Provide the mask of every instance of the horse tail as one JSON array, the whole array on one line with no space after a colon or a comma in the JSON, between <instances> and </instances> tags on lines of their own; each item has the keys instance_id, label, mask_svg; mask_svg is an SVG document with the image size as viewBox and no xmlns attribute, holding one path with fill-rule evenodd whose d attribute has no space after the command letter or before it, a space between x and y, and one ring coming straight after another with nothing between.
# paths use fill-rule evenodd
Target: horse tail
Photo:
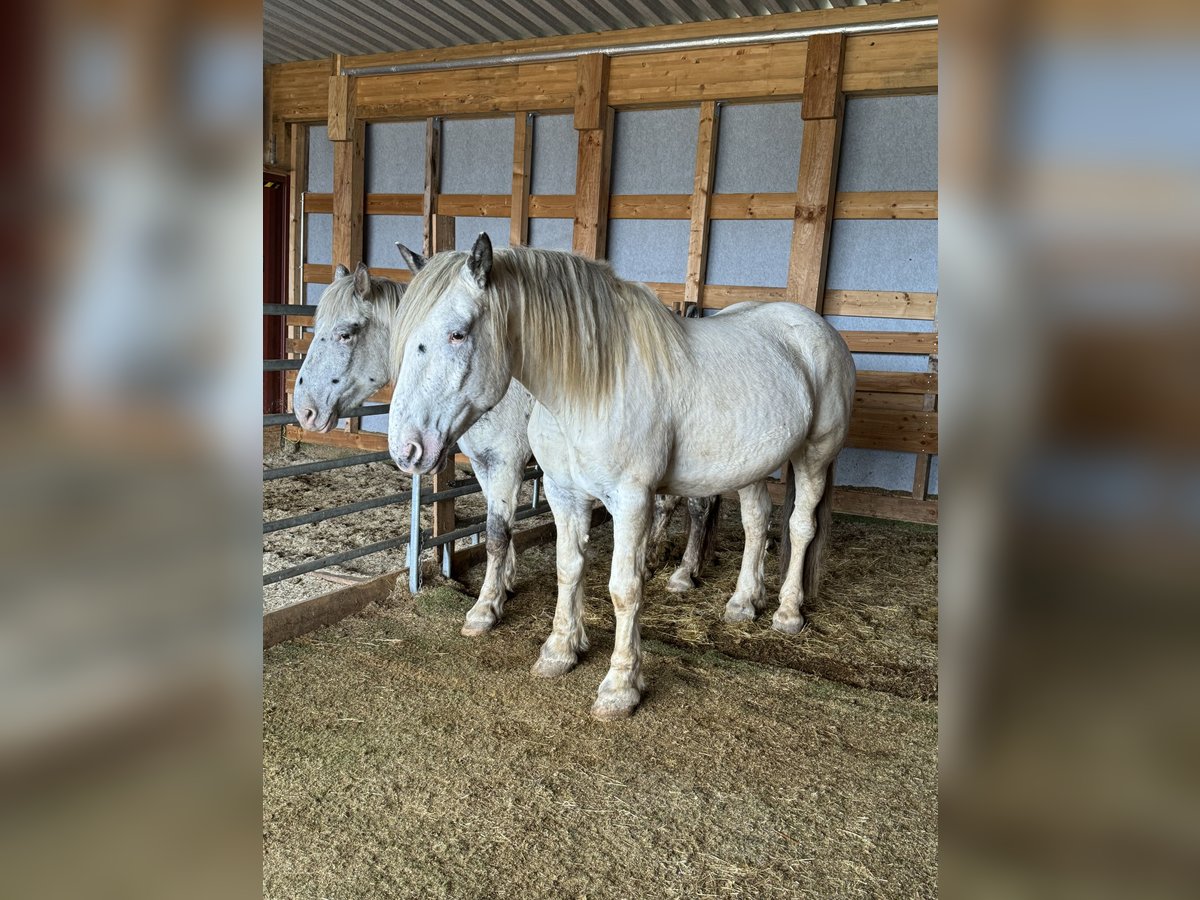
<instances>
[{"instance_id":1,"label":"horse tail","mask_svg":"<svg viewBox=\"0 0 1200 900\"><path fill-rule=\"evenodd\" d=\"M834 491L834 472L835 462L831 462L826 470L824 489L815 511L815 530L805 554L802 575L802 595L807 601L816 595L820 582L822 558L831 531L832 515L832 499Z\"/></svg>"},{"instance_id":2,"label":"horse tail","mask_svg":"<svg viewBox=\"0 0 1200 900\"><path fill-rule=\"evenodd\" d=\"M715 553L717 535L721 505L721 497L719 494L708 498L688 502L704 506L704 520L701 538L701 544L698 571L702 571L704 567L712 558Z\"/></svg>"},{"instance_id":3,"label":"horse tail","mask_svg":"<svg viewBox=\"0 0 1200 900\"><path fill-rule=\"evenodd\" d=\"M780 584L786 579L791 553L790 522L795 503L795 470L790 460L786 466L785 477L786 491L781 514L781 535L779 547Z\"/></svg>"}]
</instances>

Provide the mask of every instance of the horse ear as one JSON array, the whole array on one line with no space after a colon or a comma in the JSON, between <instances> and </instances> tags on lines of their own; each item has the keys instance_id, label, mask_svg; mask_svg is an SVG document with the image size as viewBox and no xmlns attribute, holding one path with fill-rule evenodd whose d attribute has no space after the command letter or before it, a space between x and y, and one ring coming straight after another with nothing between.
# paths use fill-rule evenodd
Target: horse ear
<instances>
[{"instance_id":1,"label":"horse ear","mask_svg":"<svg viewBox=\"0 0 1200 900\"><path fill-rule=\"evenodd\" d=\"M354 290L357 296L362 297L366 297L370 292L371 287L370 282L370 274L368 268L361 262L359 262L354 273Z\"/></svg>"},{"instance_id":2,"label":"horse ear","mask_svg":"<svg viewBox=\"0 0 1200 900\"><path fill-rule=\"evenodd\" d=\"M335 278L342 278L350 275L348 268L342 264L338 264L335 269Z\"/></svg>"},{"instance_id":3,"label":"horse ear","mask_svg":"<svg viewBox=\"0 0 1200 900\"><path fill-rule=\"evenodd\" d=\"M425 267L427 260L424 256L411 250L401 243L396 241L396 246L410 271L415 274Z\"/></svg>"},{"instance_id":4,"label":"horse ear","mask_svg":"<svg viewBox=\"0 0 1200 900\"><path fill-rule=\"evenodd\" d=\"M483 289L487 287L493 262L493 251L490 239L486 232L481 232L474 245L467 263L467 267L472 279L479 288Z\"/></svg>"}]
</instances>

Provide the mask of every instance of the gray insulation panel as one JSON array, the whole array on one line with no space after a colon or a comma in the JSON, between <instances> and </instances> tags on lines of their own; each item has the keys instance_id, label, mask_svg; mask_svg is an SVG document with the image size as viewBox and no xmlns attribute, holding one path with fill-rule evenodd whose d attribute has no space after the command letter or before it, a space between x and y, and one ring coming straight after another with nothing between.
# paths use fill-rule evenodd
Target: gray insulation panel
<instances>
[{"instance_id":1,"label":"gray insulation panel","mask_svg":"<svg viewBox=\"0 0 1200 900\"><path fill-rule=\"evenodd\" d=\"M616 273L621 277L630 280L680 283L685 279L689 236L689 222L681 220L649 220L619 219L610 221L608 236L608 257Z\"/></svg>"},{"instance_id":2,"label":"gray insulation panel","mask_svg":"<svg viewBox=\"0 0 1200 900\"><path fill-rule=\"evenodd\" d=\"M536 218L529 221L529 246L538 248L571 251L573 242L573 229L574 223L572 219L545 218Z\"/></svg>"},{"instance_id":3,"label":"gray insulation panel","mask_svg":"<svg viewBox=\"0 0 1200 900\"><path fill-rule=\"evenodd\" d=\"M562 115L540 115L533 118L532 170L530 191L534 194L575 194L576 163L578 143L572 114Z\"/></svg>"},{"instance_id":4,"label":"gray insulation panel","mask_svg":"<svg viewBox=\"0 0 1200 900\"><path fill-rule=\"evenodd\" d=\"M915 473L916 455L912 453L856 448L846 448L839 455L835 475L835 484L860 487L871 487L892 490L911 490Z\"/></svg>"},{"instance_id":5,"label":"gray insulation panel","mask_svg":"<svg viewBox=\"0 0 1200 900\"><path fill-rule=\"evenodd\" d=\"M425 122L371 123L366 126L365 163L365 180L367 193L392 193L405 194L422 193L424 189Z\"/></svg>"},{"instance_id":6,"label":"gray insulation panel","mask_svg":"<svg viewBox=\"0 0 1200 900\"><path fill-rule=\"evenodd\" d=\"M715 220L710 223L708 259L706 283L720 285L738 285L772 287L786 287L792 227L791 220L763 220L757 221Z\"/></svg>"},{"instance_id":7,"label":"gray insulation panel","mask_svg":"<svg viewBox=\"0 0 1200 900\"><path fill-rule=\"evenodd\" d=\"M506 217L460 217L455 218L455 250L470 251L481 232L486 232L495 248L509 247L510 218Z\"/></svg>"},{"instance_id":8,"label":"gray insulation panel","mask_svg":"<svg viewBox=\"0 0 1200 900\"><path fill-rule=\"evenodd\" d=\"M323 125L313 125L308 127L308 167L306 191L317 193L333 193L333 146L328 137L327 128Z\"/></svg>"},{"instance_id":9,"label":"gray insulation panel","mask_svg":"<svg viewBox=\"0 0 1200 900\"><path fill-rule=\"evenodd\" d=\"M829 289L933 292L937 291L938 222L934 220L837 220L833 223L826 283Z\"/></svg>"},{"instance_id":10,"label":"gray insulation panel","mask_svg":"<svg viewBox=\"0 0 1200 900\"><path fill-rule=\"evenodd\" d=\"M511 117L482 119L446 119L442 127L441 192L447 194L511 194L511 186L514 121Z\"/></svg>"},{"instance_id":11,"label":"gray insulation panel","mask_svg":"<svg viewBox=\"0 0 1200 900\"><path fill-rule=\"evenodd\" d=\"M723 106L720 115L714 189L715 193L794 192L797 186L803 125L800 102L759 104L734 104Z\"/></svg>"},{"instance_id":12,"label":"gray insulation panel","mask_svg":"<svg viewBox=\"0 0 1200 900\"><path fill-rule=\"evenodd\" d=\"M424 237L424 222L421 216L371 215L365 217L364 238L364 255L368 267L405 268L405 263L395 245L397 240L416 252L422 252Z\"/></svg>"},{"instance_id":13,"label":"gray insulation panel","mask_svg":"<svg viewBox=\"0 0 1200 900\"><path fill-rule=\"evenodd\" d=\"M937 96L933 95L914 96L859 97L846 100L837 190L844 191L936 191L938 176L938 146Z\"/></svg>"},{"instance_id":14,"label":"gray insulation panel","mask_svg":"<svg viewBox=\"0 0 1200 900\"><path fill-rule=\"evenodd\" d=\"M699 107L621 111L616 114L614 125L614 145L610 191L614 194L691 194L693 187L695 158L699 113Z\"/></svg>"},{"instance_id":15,"label":"gray insulation panel","mask_svg":"<svg viewBox=\"0 0 1200 900\"><path fill-rule=\"evenodd\" d=\"M329 265L332 261L332 232L333 216L329 214L307 214L304 237L305 243L305 251L304 260L308 263Z\"/></svg>"}]
</instances>

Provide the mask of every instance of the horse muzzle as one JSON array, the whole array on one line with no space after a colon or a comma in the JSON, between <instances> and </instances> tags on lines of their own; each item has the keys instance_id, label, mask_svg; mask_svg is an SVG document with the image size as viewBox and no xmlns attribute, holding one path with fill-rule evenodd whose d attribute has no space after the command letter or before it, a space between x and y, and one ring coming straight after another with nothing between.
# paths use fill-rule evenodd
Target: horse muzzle
<instances>
[{"instance_id":1,"label":"horse muzzle","mask_svg":"<svg viewBox=\"0 0 1200 900\"><path fill-rule=\"evenodd\" d=\"M400 470L411 475L420 475L439 470L445 459L447 443L443 438L430 432L421 432L411 428L397 440L389 441L389 450L394 461Z\"/></svg>"}]
</instances>

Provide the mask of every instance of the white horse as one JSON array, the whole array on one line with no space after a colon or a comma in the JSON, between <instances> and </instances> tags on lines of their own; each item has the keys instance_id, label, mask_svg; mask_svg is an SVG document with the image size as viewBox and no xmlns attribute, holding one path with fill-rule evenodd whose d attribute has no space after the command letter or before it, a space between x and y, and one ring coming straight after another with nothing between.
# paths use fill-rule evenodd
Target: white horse
<instances>
[{"instance_id":1,"label":"white horse","mask_svg":"<svg viewBox=\"0 0 1200 900\"><path fill-rule=\"evenodd\" d=\"M539 402L530 421L530 442L542 468L557 527L558 600L552 633L543 645L534 673L551 677L571 670L588 644L582 621L581 576L593 498L600 498L614 518L614 551L609 588L615 611L615 647L592 712L603 719L629 715L640 701L642 689L639 618L647 540L656 492L699 498L738 488L747 542L737 587L725 610L727 620L751 619L764 604L763 563L770 504L765 479L785 464L793 470L794 504L784 530L797 552L788 558L773 627L792 634L804 626L800 606L817 589L821 548L828 534L833 464L848 432L855 382L854 362L842 337L817 313L792 303L740 304L719 317L676 319L645 286L617 278L608 265L563 252L518 248L494 253L489 239L481 233L470 253L439 253L413 281L395 328L395 385L389 424L389 449L400 468L414 473L435 470L454 440L503 397L515 377Z\"/></svg>"},{"instance_id":2,"label":"white horse","mask_svg":"<svg viewBox=\"0 0 1200 900\"><path fill-rule=\"evenodd\" d=\"M293 402L298 422L305 430L326 432L335 426L342 410L354 409L391 381L392 327L402 304L404 284L372 275L361 262L353 275L339 264L333 281L319 299L312 342L298 375ZM458 438L458 446L469 459L487 501L487 568L478 599L467 615L461 633L473 637L490 631L500 620L507 595L514 587L517 556L510 543L524 470L531 456L527 425L534 403L528 392L515 380L500 402ZM692 503L688 546L682 562L668 582L668 590L687 590L711 553L716 530L715 512L701 501ZM396 245L413 273L425 266L425 258L400 244ZM664 498L663 523L656 545L656 558L661 558L668 511L679 498Z\"/></svg>"}]
</instances>

